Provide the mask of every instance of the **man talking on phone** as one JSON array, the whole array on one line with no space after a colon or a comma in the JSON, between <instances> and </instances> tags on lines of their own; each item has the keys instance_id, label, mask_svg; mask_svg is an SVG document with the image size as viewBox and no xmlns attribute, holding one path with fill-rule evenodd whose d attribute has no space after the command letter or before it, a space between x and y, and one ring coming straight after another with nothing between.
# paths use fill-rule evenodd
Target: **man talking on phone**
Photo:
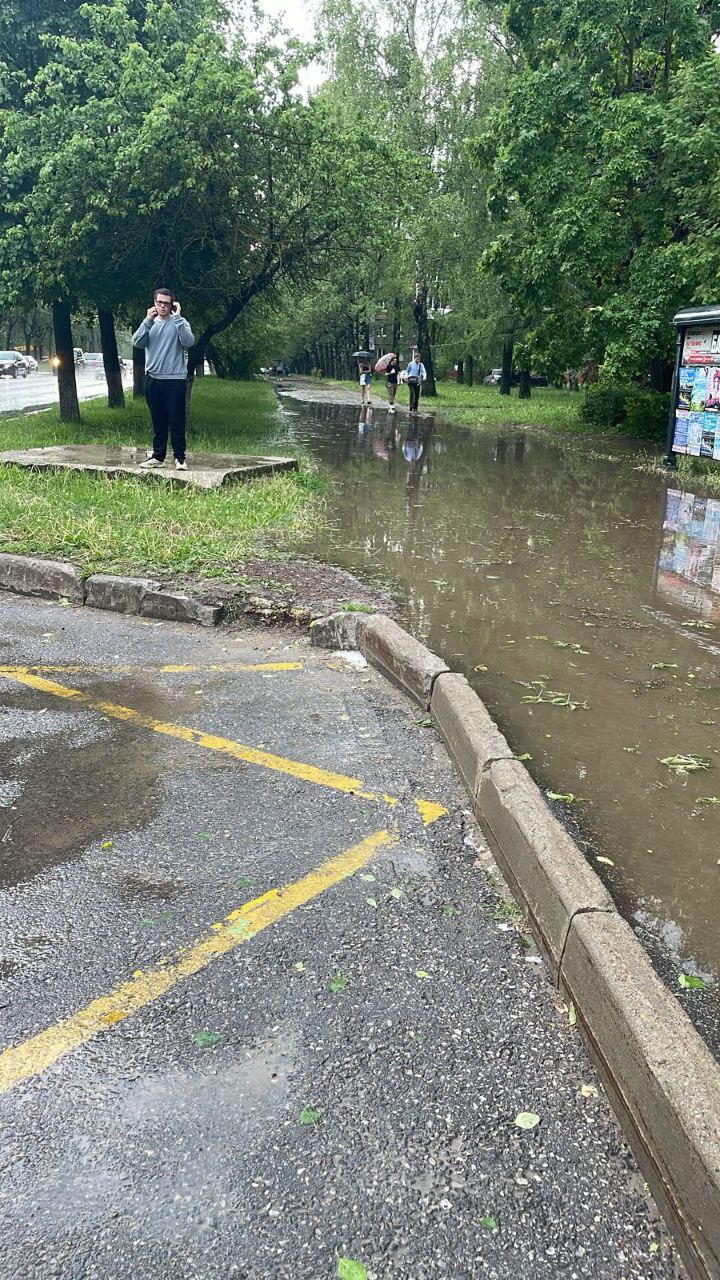
<instances>
[{"instance_id":1,"label":"man talking on phone","mask_svg":"<svg viewBox=\"0 0 720 1280\"><path fill-rule=\"evenodd\" d=\"M169 433L177 471L186 471L185 407L187 378L186 351L194 345L195 340L188 322L181 315L181 306L170 289L161 287L155 290L153 305L149 308L145 319L132 337L133 347L146 350L145 391L153 426L152 454L139 466L145 469L162 468L165 464Z\"/></svg>"}]
</instances>

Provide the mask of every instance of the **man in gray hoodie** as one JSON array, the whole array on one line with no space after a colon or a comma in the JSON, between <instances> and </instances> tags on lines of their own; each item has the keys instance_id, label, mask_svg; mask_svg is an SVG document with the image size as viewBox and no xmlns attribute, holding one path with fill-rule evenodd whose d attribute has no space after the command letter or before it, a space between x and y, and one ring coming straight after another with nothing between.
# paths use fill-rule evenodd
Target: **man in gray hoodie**
<instances>
[{"instance_id":1,"label":"man in gray hoodie","mask_svg":"<svg viewBox=\"0 0 720 1280\"><path fill-rule=\"evenodd\" d=\"M154 292L154 305L149 308L145 319L132 337L133 347L146 350L145 391L153 426L153 440L152 455L139 465L147 470L164 466L169 432L177 470L186 470L185 411L187 372L185 352L196 343L188 321L181 317L180 305L170 289L161 286Z\"/></svg>"}]
</instances>

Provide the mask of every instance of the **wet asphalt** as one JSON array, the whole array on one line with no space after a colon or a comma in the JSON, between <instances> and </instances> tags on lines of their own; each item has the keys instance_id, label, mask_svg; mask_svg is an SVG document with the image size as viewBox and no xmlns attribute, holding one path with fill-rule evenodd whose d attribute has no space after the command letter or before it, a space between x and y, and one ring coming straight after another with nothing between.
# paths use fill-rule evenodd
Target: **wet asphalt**
<instances>
[{"instance_id":1,"label":"wet asphalt","mask_svg":"<svg viewBox=\"0 0 720 1280\"><path fill-rule=\"evenodd\" d=\"M359 871L315 896L128 1016L6 1088L0 1095L0 1277L29 1279L332 1280L342 1257L362 1262L370 1279L430 1280L679 1277L683 1272L573 1027L507 898L442 747L420 711L369 668L353 669L343 657L311 648L305 634L280 630L208 631L0 595L0 838L0 1080L5 1049L25 1043L126 981L213 934L212 925L273 888L292 884L382 828L394 838ZM373 800L239 758L215 747L154 730L150 722L183 727L360 779ZM11 667L87 695L82 702L13 679ZM441 802L447 814L425 827L415 802L417 796ZM100 701L141 713L125 719L97 708ZM540 1116L532 1131L514 1124L521 1111ZM241 669L271 663L302 664L292 670Z\"/></svg>"}]
</instances>

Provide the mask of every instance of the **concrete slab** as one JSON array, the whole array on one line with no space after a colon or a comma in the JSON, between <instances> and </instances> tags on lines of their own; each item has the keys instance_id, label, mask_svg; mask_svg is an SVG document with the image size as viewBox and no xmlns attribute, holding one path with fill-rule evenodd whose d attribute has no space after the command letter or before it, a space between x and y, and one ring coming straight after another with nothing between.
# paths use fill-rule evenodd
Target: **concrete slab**
<instances>
[{"instance_id":1,"label":"concrete slab","mask_svg":"<svg viewBox=\"0 0 720 1280\"><path fill-rule=\"evenodd\" d=\"M270 474L276 471L297 470L297 459L282 457L205 453L188 453L188 472L175 471L171 458L167 467L148 471L140 469L140 463L146 459L146 446L128 446L114 447L83 445L65 445L31 449L0 452L0 464L13 465L37 470L52 469L64 469L79 472L98 472L111 476L128 475L150 476L187 485L213 490L233 481L242 481Z\"/></svg>"}]
</instances>

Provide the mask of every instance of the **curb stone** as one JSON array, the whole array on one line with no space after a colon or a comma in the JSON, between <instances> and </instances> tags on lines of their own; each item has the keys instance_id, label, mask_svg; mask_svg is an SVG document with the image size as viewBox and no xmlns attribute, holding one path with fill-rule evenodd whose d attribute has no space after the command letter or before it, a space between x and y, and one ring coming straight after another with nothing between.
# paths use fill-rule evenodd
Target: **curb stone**
<instances>
[{"instance_id":1,"label":"curb stone","mask_svg":"<svg viewBox=\"0 0 720 1280\"><path fill-rule=\"evenodd\" d=\"M0 587L15 593L49 598L62 597L74 604L83 604L85 595L83 580L77 567L66 563L3 553L0 557Z\"/></svg>"},{"instance_id":2,"label":"curb stone","mask_svg":"<svg viewBox=\"0 0 720 1280\"><path fill-rule=\"evenodd\" d=\"M96 574L87 578L85 584L85 604L89 607L108 610L128 614L136 614L140 612L143 599L147 591L156 591L160 586L159 582L149 579Z\"/></svg>"},{"instance_id":3,"label":"curb stone","mask_svg":"<svg viewBox=\"0 0 720 1280\"><path fill-rule=\"evenodd\" d=\"M314 643L349 648L351 633L365 657L420 702L427 696L432 715L472 798L474 810L515 897L528 913L536 940L558 985L575 1006L577 1021L617 1115L693 1280L720 1280L720 1068L683 1010L654 971L647 954L575 842L551 812L539 790L464 677L448 671L438 658L391 620L377 614L360 621L356 634L335 615L316 624Z\"/></svg>"},{"instance_id":4,"label":"curb stone","mask_svg":"<svg viewBox=\"0 0 720 1280\"><path fill-rule=\"evenodd\" d=\"M187 623L196 623L203 626L216 626L219 622L223 612L222 606L204 605L188 595L179 592L160 590L146 590L142 597L139 611L142 616Z\"/></svg>"},{"instance_id":5,"label":"curb stone","mask_svg":"<svg viewBox=\"0 0 720 1280\"><path fill-rule=\"evenodd\" d=\"M540 791L522 764L515 760L497 760L489 763L482 773L475 811L489 838L490 846L514 896L530 919L538 943L549 965L554 982L558 985L561 963L572 921L579 912L615 912L613 900L569 834L550 811Z\"/></svg>"},{"instance_id":6,"label":"curb stone","mask_svg":"<svg viewBox=\"0 0 720 1280\"><path fill-rule=\"evenodd\" d=\"M656 1200L677 1241L691 1276L716 1279L720 1274L720 1069L685 1013L655 971L628 924L615 912L575 916L561 967L561 985L576 1007L578 1019L616 1114L620 1115L636 1156Z\"/></svg>"},{"instance_id":7,"label":"curb stone","mask_svg":"<svg viewBox=\"0 0 720 1280\"><path fill-rule=\"evenodd\" d=\"M359 639L358 624L366 615L341 611L332 614L325 618L318 619L310 623L310 637L311 645L338 650L347 650L359 648Z\"/></svg>"},{"instance_id":8,"label":"curb stone","mask_svg":"<svg viewBox=\"0 0 720 1280\"><path fill-rule=\"evenodd\" d=\"M361 653L410 696L425 710L429 709L434 682L441 673L449 673L449 669L445 663L391 619L380 613L358 619L356 633Z\"/></svg>"}]
</instances>

